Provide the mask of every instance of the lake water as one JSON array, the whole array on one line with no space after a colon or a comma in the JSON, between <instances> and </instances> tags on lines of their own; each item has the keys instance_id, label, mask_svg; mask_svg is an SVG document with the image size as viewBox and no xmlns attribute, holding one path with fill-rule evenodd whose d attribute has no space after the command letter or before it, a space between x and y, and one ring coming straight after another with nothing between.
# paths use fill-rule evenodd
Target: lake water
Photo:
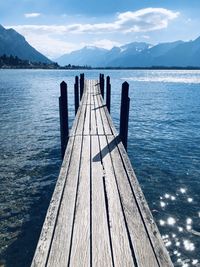
<instances>
[{"instance_id":1,"label":"lake water","mask_svg":"<svg viewBox=\"0 0 200 267\"><path fill-rule=\"evenodd\" d=\"M125 70L101 71L106 75L111 75L112 92L111 115L117 128L119 124L120 91L122 82L126 80L130 83L130 92L131 104L130 113L128 153L146 198L175 266L200 266L200 71L189 71ZM0 266L14 267L25 267L30 265L45 215L59 171L61 163L60 152L59 116L58 108L59 84L62 80L67 81L69 90L70 118L70 124L74 118L73 88L74 78L80 71L40 70L0 70L0 230ZM100 71L85 71L86 78L97 78Z\"/></svg>"}]
</instances>

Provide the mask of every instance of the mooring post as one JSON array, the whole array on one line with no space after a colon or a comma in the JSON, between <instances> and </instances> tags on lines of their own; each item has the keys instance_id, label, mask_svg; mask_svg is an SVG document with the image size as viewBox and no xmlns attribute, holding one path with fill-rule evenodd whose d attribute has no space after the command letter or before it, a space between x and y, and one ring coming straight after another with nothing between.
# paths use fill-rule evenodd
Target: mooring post
<instances>
[{"instance_id":1,"label":"mooring post","mask_svg":"<svg viewBox=\"0 0 200 267\"><path fill-rule=\"evenodd\" d=\"M111 87L110 80L110 76L107 76L106 79L106 105L109 112L110 114L110 108L111 94Z\"/></svg>"},{"instance_id":2,"label":"mooring post","mask_svg":"<svg viewBox=\"0 0 200 267\"><path fill-rule=\"evenodd\" d=\"M83 73L81 74L80 75L80 99L81 101L82 97L84 89L84 73Z\"/></svg>"},{"instance_id":3,"label":"mooring post","mask_svg":"<svg viewBox=\"0 0 200 267\"><path fill-rule=\"evenodd\" d=\"M65 152L69 136L68 118L68 107L67 90L67 84L63 81L60 85L60 92L59 103L60 121L60 126L61 144L61 153L63 159Z\"/></svg>"},{"instance_id":4,"label":"mooring post","mask_svg":"<svg viewBox=\"0 0 200 267\"><path fill-rule=\"evenodd\" d=\"M102 84L101 86L102 82L102 74L100 72L99 76L99 80L100 92L101 94L101 90Z\"/></svg>"},{"instance_id":5,"label":"mooring post","mask_svg":"<svg viewBox=\"0 0 200 267\"><path fill-rule=\"evenodd\" d=\"M121 103L120 120L120 136L123 144L126 150L127 150L127 146L128 132L128 125L129 115L130 99L128 95L129 93L129 84L126 82L125 81L122 85L121 99Z\"/></svg>"},{"instance_id":6,"label":"mooring post","mask_svg":"<svg viewBox=\"0 0 200 267\"><path fill-rule=\"evenodd\" d=\"M77 75L75 78L74 91L74 95L75 109L75 116L78 110L79 104L79 79Z\"/></svg>"},{"instance_id":7,"label":"mooring post","mask_svg":"<svg viewBox=\"0 0 200 267\"><path fill-rule=\"evenodd\" d=\"M101 75L100 87L102 96L104 99L104 89L105 85L104 74L101 74Z\"/></svg>"},{"instance_id":8,"label":"mooring post","mask_svg":"<svg viewBox=\"0 0 200 267\"><path fill-rule=\"evenodd\" d=\"M101 84L101 76L102 74L100 72L99 77L99 84Z\"/></svg>"}]
</instances>

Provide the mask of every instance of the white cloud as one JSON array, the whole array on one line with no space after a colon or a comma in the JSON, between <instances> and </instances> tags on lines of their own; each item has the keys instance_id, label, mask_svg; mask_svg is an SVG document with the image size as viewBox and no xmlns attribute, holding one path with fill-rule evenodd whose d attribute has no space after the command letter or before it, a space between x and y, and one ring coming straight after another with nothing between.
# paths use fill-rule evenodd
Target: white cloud
<instances>
[{"instance_id":1,"label":"white cloud","mask_svg":"<svg viewBox=\"0 0 200 267\"><path fill-rule=\"evenodd\" d=\"M90 45L95 46L100 48L109 49L113 48L115 46L119 46L123 45L119 42L114 41L106 39L101 39L103 40L97 40L91 43Z\"/></svg>"},{"instance_id":2,"label":"white cloud","mask_svg":"<svg viewBox=\"0 0 200 267\"><path fill-rule=\"evenodd\" d=\"M75 33L92 33L96 34L98 33L117 32L119 31L124 33L135 32L148 32L157 30L162 29L167 27L169 22L170 21L178 17L179 13L167 9L161 8L147 8L132 12L130 11L118 14L117 19L110 23L105 23L83 24L59 25L24 25L12 26L20 32L29 31L36 31L40 34L47 33L52 34L52 33L56 34ZM25 15L28 17L34 17L40 15L39 13L31 13Z\"/></svg>"},{"instance_id":3,"label":"white cloud","mask_svg":"<svg viewBox=\"0 0 200 267\"><path fill-rule=\"evenodd\" d=\"M118 15L118 20L114 23L118 25L119 25L120 29L124 31L125 33L128 32L148 32L157 30L162 29L167 27L169 22L170 21L178 17L179 13L178 12L174 12L170 10L162 8L146 8L133 12L125 12Z\"/></svg>"},{"instance_id":4,"label":"white cloud","mask_svg":"<svg viewBox=\"0 0 200 267\"><path fill-rule=\"evenodd\" d=\"M42 14L38 13L27 13L23 15L27 18L33 18L38 17Z\"/></svg>"},{"instance_id":5,"label":"white cloud","mask_svg":"<svg viewBox=\"0 0 200 267\"><path fill-rule=\"evenodd\" d=\"M56 57L64 53L73 51L73 50L81 48L81 44L85 43L88 45L93 45L108 49L121 44L107 39L108 34L115 34L116 38L120 34L141 33L145 36L149 36L146 33L166 28L170 22L179 16L179 13L174 11L162 8L146 8L135 11L130 11L122 13L118 13L113 21L101 23L73 23L66 25L20 25L10 26L26 37L27 41L40 51L51 58ZM24 15L27 18L32 18L40 16L40 13L28 13ZM105 39L99 38L103 33Z\"/></svg>"}]
</instances>

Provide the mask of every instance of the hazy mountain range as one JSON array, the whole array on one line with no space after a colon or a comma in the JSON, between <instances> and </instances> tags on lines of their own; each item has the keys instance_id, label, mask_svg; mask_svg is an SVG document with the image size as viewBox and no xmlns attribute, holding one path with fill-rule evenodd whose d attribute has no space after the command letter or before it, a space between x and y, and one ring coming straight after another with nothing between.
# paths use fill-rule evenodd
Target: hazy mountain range
<instances>
[{"instance_id":1,"label":"hazy mountain range","mask_svg":"<svg viewBox=\"0 0 200 267\"><path fill-rule=\"evenodd\" d=\"M20 59L33 61L34 62L51 63L51 60L50 60L35 49L26 41L24 37L13 29L5 29L1 24L0 27L0 56L5 54L6 55L10 56L11 55L19 57Z\"/></svg>"},{"instance_id":2,"label":"hazy mountain range","mask_svg":"<svg viewBox=\"0 0 200 267\"><path fill-rule=\"evenodd\" d=\"M110 50L89 46L79 50L64 55L60 57L55 60L61 65L73 64L78 65L88 65L94 67L150 67L154 66L177 67L186 67L191 66L196 67L200 67L200 37L195 40L187 42L179 41L168 43L162 43L154 46L150 44L142 42L135 42L119 47L114 47Z\"/></svg>"},{"instance_id":3,"label":"hazy mountain range","mask_svg":"<svg viewBox=\"0 0 200 267\"><path fill-rule=\"evenodd\" d=\"M93 46L88 46L76 51L64 55L54 60L63 66L71 64L72 65L81 65L79 66L87 65L93 67L150 67L154 66L173 67L200 67L200 37L195 40L186 42L179 41L168 43L162 43L154 46L148 43L142 42L134 42L118 47L114 47L109 50L100 48ZM6 29L0 25L0 56L4 54L10 56L10 55L17 56L21 59L33 61L34 62L50 63L53 61L50 60L35 49L26 41L24 37L13 29Z\"/></svg>"}]
</instances>

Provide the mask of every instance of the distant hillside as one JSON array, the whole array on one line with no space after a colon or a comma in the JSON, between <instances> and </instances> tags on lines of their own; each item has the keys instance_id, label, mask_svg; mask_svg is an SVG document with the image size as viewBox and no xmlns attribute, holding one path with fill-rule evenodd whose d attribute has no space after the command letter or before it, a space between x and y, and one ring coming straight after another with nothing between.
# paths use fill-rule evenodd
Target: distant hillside
<instances>
[{"instance_id":1,"label":"distant hillside","mask_svg":"<svg viewBox=\"0 0 200 267\"><path fill-rule=\"evenodd\" d=\"M8 56L13 55L25 60L29 60L33 62L51 63L51 60L50 60L35 49L25 40L25 38L13 29L5 29L1 24L0 26L0 56L4 55L4 54Z\"/></svg>"},{"instance_id":2,"label":"distant hillside","mask_svg":"<svg viewBox=\"0 0 200 267\"><path fill-rule=\"evenodd\" d=\"M62 65L72 64L83 65L88 65L94 67L153 67L151 66L158 67L162 66L165 67L200 67L200 37L195 40L187 42L179 41L168 43L163 43L153 46L150 44L142 42L135 42L119 47L114 47L110 50L102 49L95 47L86 47L77 51L67 54L57 59L58 63Z\"/></svg>"},{"instance_id":3,"label":"distant hillside","mask_svg":"<svg viewBox=\"0 0 200 267\"><path fill-rule=\"evenodd\" d=\"M104 62L106 53L108 50L91 46L87 46L83 48L83 49L72 52L70 54L66 54L54 60L59 64L63 66L69 64L78 65L85 66L83 65L93 66L99 66L98 63L99 62Z\"/></svg>"}]
</instances>

